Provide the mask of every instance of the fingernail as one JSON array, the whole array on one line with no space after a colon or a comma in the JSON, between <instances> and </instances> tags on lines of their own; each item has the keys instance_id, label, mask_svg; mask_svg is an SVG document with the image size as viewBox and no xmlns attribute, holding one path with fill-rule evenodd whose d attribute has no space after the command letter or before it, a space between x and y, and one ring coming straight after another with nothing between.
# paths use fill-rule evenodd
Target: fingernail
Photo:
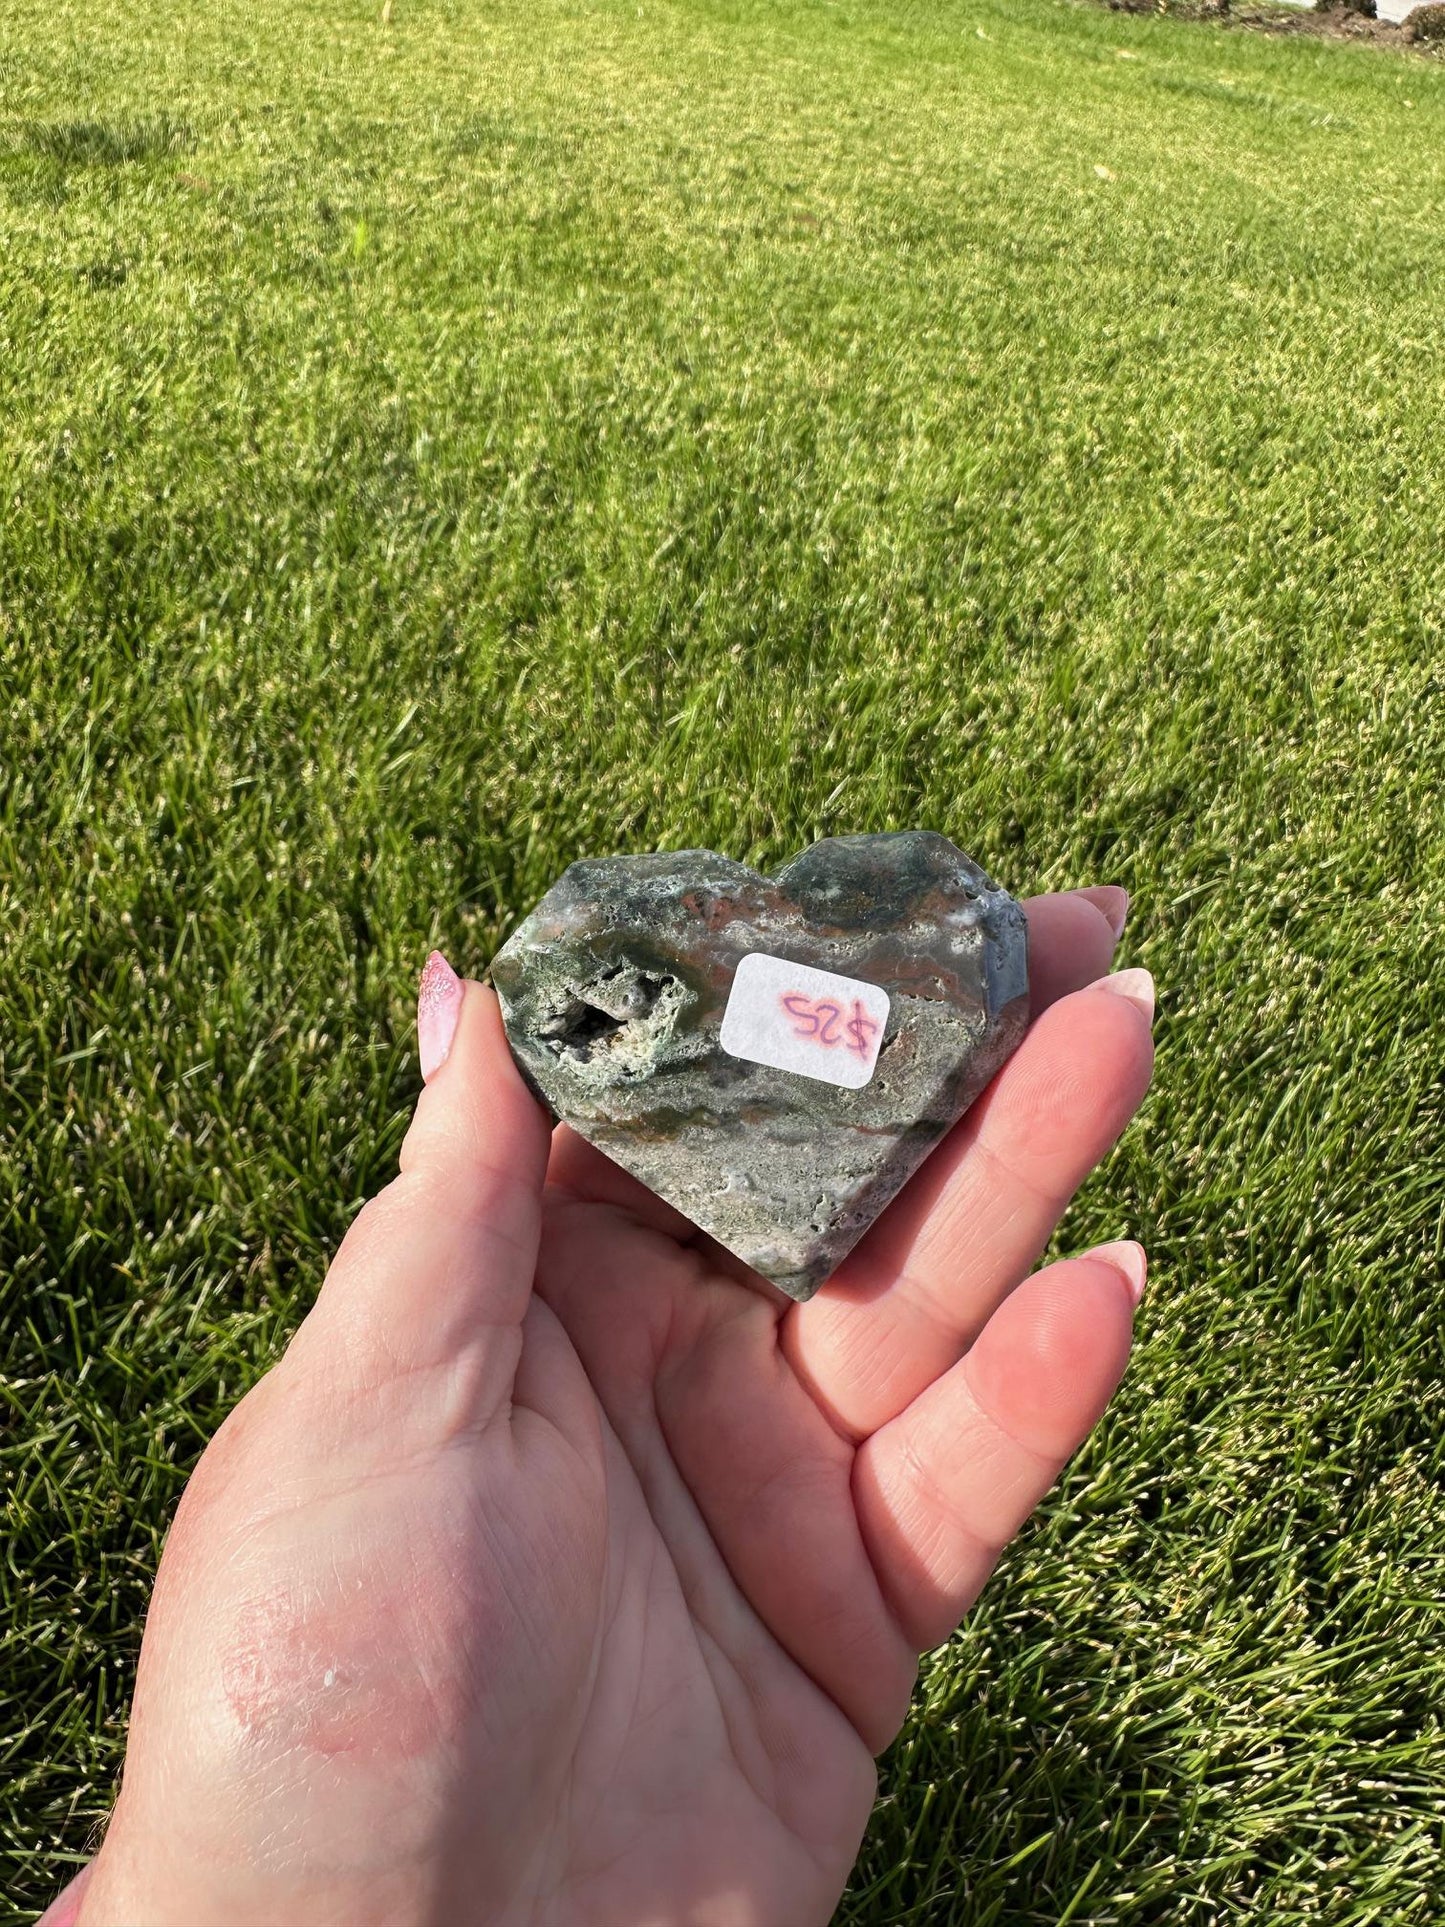
<instances>
[{"instance_id":1,"label":"fingernail","mask_svg":"<svg viewBox=\"0 0 1445 1927\"><path fill-rule=\"evenodd\" d=\"M1116 940L1120 937L1125 926L1130 899L1128 891L1121 886L1106 886L1084 887L1077 892L1099 910L1109 925Z\"/></svg>"},{"instance_id":2,"label":"fingernail","mask_svg":"<svg viewBox=\"0 0 1445 1927\"><path fill-rule=\"evenodd\" d=\"M1129 1290L1133 1304L1137 1307L1143 1298L1147 1276L1147 1257L1143 1247L1137 1241L1118 1241L1097 1247L1087 1254L1090 1258L1106 1262L1120 1274Z\"/></svg>"},{"instance_id":3,"label":"fingernail","mask_svg":"<svg viewBox=\"0 0 1445 1927\"><path fill-rule=\"evenodd\" d=\"M1104 976L1092 987L1124 998L1139 1008L1152 1023L1155 1006L1155 988L1151 973L1143 967L1133 967Z\"/></svg>"},{"instance_id":4,"label":"fingernail","mask_svg":"<svg viewBox=\"0 0 1445 1927\"><path fill-rule=\"evenodd\" d=\"M464 994L464 984L440 952L434 950L428 958L421 977L418 996L417 1029L418 1052L424 1081L429 1082L445 1062L454 1039Z\"/></svg>"}]
</instances>

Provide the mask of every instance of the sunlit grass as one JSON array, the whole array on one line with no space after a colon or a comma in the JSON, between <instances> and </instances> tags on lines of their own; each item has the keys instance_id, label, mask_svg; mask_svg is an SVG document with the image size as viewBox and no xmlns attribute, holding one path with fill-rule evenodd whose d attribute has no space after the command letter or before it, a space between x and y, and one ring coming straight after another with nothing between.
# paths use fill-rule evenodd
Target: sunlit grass
<instances>
[{"instance_id":1,"label":"sunlit grass","mask_svg":"<svg viewBox=\"0 0 1445 1927\"><path fill-rule=\"evenodd\" d=\"M417 1080L409 1026L416 971L432 942L472 969L574 855L700 843L769 865L822 832L923 825L948 831L1014 890L1118 880L1135 896L1125 953L1160 981L1159 1078L1142 1120L1067 1221L1063 1244L1138 1232L1155 1256L1138 1357L1122 1401L960 1637L929 1662L842 1920L848 1923L1428 1923L1445 1888L1440 1103L1445 456L1445 67L1365 49L1269 39L1043 1L397 0L179 9L148 0L8 0L0 22L0 1439L6 1554L0 1589L0 1920L25 1921L95 1840L113 1788L147 1587L177 1491L219 1417L286 1342L357 1202L388 1177Z\"/></svg>"}]
</instances>

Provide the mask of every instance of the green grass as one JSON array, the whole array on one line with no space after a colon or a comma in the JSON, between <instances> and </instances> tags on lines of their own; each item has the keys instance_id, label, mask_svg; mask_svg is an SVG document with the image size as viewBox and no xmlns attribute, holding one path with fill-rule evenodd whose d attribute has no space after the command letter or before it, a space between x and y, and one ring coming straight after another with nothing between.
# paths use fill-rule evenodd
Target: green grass
<instances>
[{"instance_id":1,"label":"green grass","mask_svg":"<svg viewBox=\"0 0 1445 1927\"><path fill-rule=\"evenodd\" d=\"M1155 1258L1137 1358L1121 1400L959 1638L928 1661L841 1924L1429 1923L1445 1885L1445 1401L1441 1401L1445 612L1445 66L1386 52L1234 33L1038 0L410 0L278 0L185 9L151 0L8 0L0 14L0 1479L0 1921L25 1921L96 1841L113 1787L148 1585L177 1492L218 1418L279 1352L358 1202L389 1176L417 1081L410 1029L416 971L432 942L472 969L575 855L702 843L769 865L824 832L922 825L948 831L1014 890L1118 880L1135 893L1125 956L1159 978L1159 1076L1141 1120L1068 1218L1062 1245L1136 1231Z\"/></svg>"}]
</instances>

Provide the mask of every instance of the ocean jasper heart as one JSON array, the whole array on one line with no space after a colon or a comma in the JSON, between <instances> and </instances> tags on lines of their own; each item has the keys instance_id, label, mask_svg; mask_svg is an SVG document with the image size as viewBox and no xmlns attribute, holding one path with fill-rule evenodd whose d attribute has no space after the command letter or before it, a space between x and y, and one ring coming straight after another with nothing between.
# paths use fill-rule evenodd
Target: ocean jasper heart
<instances>
[{"instance_id":1,"label":"ocean jasper heart","mask_svg":"<svg viewBox=\"0 0 1445 1927\"><path fill-rule=\"evenodd\" d=\"M792 1298L810 1298L1019 1043L1028 1023L1027 926L1019 904L941 834L916 832L823 839L769 877L707 850L574 862L497 954L491 968L514 1057L552 1111Z\"/></svg>"}]
</instances>

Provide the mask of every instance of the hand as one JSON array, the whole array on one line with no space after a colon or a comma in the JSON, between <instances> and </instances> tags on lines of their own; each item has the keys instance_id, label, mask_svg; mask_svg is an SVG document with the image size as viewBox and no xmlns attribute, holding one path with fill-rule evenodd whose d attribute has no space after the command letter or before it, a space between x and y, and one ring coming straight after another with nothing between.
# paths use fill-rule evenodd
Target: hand
<instances>
[{"instance_id":1,"label":"hand","mask_svg":"<svg viewBox=\"0 0 1445 1927\"><path fill-rule=\"evenodd\" d=\"M1147 1086L1152 1060L1147 973L1106 978L1123 893L1099 889L1029 904L1036 1022L988 1091L813 1302L793 1306L563 1126L554 1134L511 1063L493 993L429 965L423 993L423 1090L393 1184L361 1211L283 1360L235 1409L197 1465L168 1541L144 1638L122 1793L78 1906L84 1927L567 1927L803 1927L826 1921L845 1884L875 1795L874 1761L904 1719L919 1653L949 1636L1014 1533L1094 1423L1124 1370L1144 1262L1138 1245L1113 1245L1027 1277L1073 1192L1121 1131Z\"/></svg>"}]
</instances>

